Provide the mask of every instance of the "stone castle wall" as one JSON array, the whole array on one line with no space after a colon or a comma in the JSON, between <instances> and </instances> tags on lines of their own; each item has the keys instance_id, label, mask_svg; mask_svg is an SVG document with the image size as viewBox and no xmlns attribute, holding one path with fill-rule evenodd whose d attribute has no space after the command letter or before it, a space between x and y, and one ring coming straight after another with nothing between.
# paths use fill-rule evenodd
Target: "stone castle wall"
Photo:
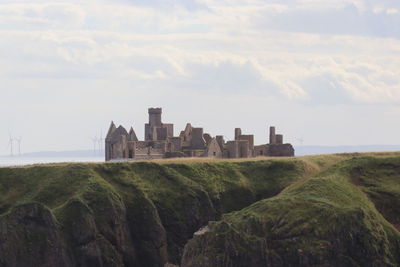
<instances>
[{"instance_id":1,"label":"stone castle wall","mask_svg":"<svg viewBox=\"0 0 400 267\"><path fill-rule=\"evenodd\" d=\"M224 158L246 158L258 156L294 156L294 150L291 144L283 144L283 135L276 133L275 127L270 127L269 138L269 144L254 146L254 135L242 134L241 128L235 128L234 135L234 140L225 142L224 138L220 135L213 138L209 133L204 133L203 128L197 128L188 123L183 131L181 131L179 136L173 136L174 128L172 123L163 123L161 118L162 108L149 108L149 122L145 124L145 141L139 141L132 127L128 133L122 126L116 127L112 122L108 132L105 143L105 150L106 161L116 159L132 159L139 160L156 159L173 156L203 157Z\"/></svg>"}]
</instances>

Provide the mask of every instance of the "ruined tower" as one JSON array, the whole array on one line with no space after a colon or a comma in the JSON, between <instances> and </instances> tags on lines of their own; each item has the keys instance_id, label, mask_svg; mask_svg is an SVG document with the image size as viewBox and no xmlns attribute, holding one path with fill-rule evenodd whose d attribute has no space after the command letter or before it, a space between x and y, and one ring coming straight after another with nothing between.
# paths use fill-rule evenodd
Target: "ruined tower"
<instances>
[{"instance_id":1,"label":"ruined tower","mask_svg":"<svg viewBox=\"0 0 400 267\"><path fill-rule=\"evenodd\" d=\"M161 119L162 109L160 108L149 108L148 110L149 118L149 122L150 126L154 126L161 127L162 125Z\"/></svg>"},{"instance_id":2,"label":"ruined tower","mask_svg":"<svg viewBox=\"0 0 400 267\"><path fill-rule=\"evenodd\" d=\"M276 144L283 144L283 135L281 134L276 134Z\"/></svg>"},{"instance_id":3,"label":"ruined tower","mask_svg":"<svg viewBox=\"0 0 400 267\"><path fill-rule=\"evenodd\" d=\"M173 137L173 124L168 124L162 123L161 117L162 113L162 109L160 108L150 108L148 109L149 119L149 123L145 124L145 141L156 141L165 140L169 137Z\"/></svg>"},{"instance_id":4,"label":"ruined tower","mask_svg":"<svg viewBox=\"0 0 400 267\"><path fill-rule=\"evenodd\" d=\"M258 156L294 156L294 149L290 143L283 143L283 134L277 134L273 125L269 130L269 144L254 145L254 135L250 134L243 134L241 128L235 128L234 135L234 140L226 142L221 134L214 137L204 132L202 127L193 127L189 122L183 131L177 136L173 136L173 124L162 122L162 108L148 108L148 114L149 116L148 121L145 125L145 136L144 141L139 140L132 126L128 132L123 126L117 126L112 121L105 139L105 157L106 161L115 160L140 160L157 159L175 157L201 157L224 158L246 158Z\"/></svg>"},{"instance_id":5,"label":"ruined tower","mask_svg":"<svg viewBox=\"0 0 400 267\"><path fill-rule=\"evenodd\" d=\"M242 134L241 128L235 128L234 135L235 133L234 140L239 140L239 138Z\"/></svg>"},{"instance_id":6,"label":"ruined tower","mask_svg":"<svg viewBox=\"0 0 400 267\"><path fill-rule=\"evenodd\" d=\"M276 144L276 138L275 127L273 126L270 127L269 140L269 144Z\"/></svg>"}]
</instances>

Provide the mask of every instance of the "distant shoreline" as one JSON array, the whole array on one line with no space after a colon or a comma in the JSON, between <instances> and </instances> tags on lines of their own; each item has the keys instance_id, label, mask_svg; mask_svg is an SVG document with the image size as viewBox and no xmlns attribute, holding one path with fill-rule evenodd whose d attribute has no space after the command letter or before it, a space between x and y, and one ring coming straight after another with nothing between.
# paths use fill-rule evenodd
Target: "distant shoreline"
<instances>
[{"instance_id":1,"label":"distant shoreline","mask_svg":"<svg viewBox=\"0 0 400 267\"><path fill-rule=\"evenodd\" d=\"M24 153L20 155L15 154L12 156L8 155L4 155L0 156L0 160L2 158L8 157L6 158L13 157L31 158L44 157L96 157L104 157L104 151L100 153L99 151L94 152L93 150L73 150L69 151L44 151L34 152Z\"/></svg>"},{"instance_id":2,"label":"distant shoreline","mask_svg":"<svg viewBox=\"0 0 400 267\"><path fill-rule=\"evenodd\" d=\"M101 154L95 154L93 150L77 150L73 151L53 151L35 152L12 156L0 156L0 167L5 167L22 166L39 164L58 163L88 162L105 162L105 157ZM351 153L381 152L393 152L400 151L400 145L366 145L364 146L299 146L295 147L295 156L321 155L324 154Z\"/></svg>"},{"instance_id":3,"label":"distant shoreline","mask_svg":"<svg viewBox=\"0 0 400 267\"><path fill-rule=\"evenodd\" d=\"M311 146L295 146L295 156L314 155L323 154L346 153L353 153L374 152L391 152L400 151L400 145L370 145L348 146L322 146L315 145Z\"/></svg>"},{"instance_id":4,"label":"distant shoreline","mask_svg":"<svg viewBox=\"0 0 400 267\"><path fill-rule=\"evenodd\" d=\"M370 145L348 146L334 146L312 145L306 145L302 146L294 146L295 150L295 156L311 155L322 154L343 153L366 152L381 152L396 151L400 151L400 145ZM34 152L24 153L20 155L15 155L12 157L29 158L40 158L49 157L54 158L63 157L76 157L85 158L83 157L91 158L104 157L104 150L100 154L99 151L94 152L93 150L74 150L70 151L48 151ZM10 158L10 155L1 155L0 160L3 158Z\"/></svg>"},{"instance_id":5,"label":"distant shoreline","mask_svg":"<svg viewBox=\"0 0 400 267\"><path fill-rule=\"evenodd\" d=\"M4 157L4 156L0 157L0 167L7 167L20 166L40 164L59 163L63 163L94 162L104 162L104 157L100 156L94 157L96 156L90 157L76 157L78 156L64 157L60 156L56 157L38 157L40 156L30 157L24 156L20 155L22 156Z\"/></svg>"}]
</instances>

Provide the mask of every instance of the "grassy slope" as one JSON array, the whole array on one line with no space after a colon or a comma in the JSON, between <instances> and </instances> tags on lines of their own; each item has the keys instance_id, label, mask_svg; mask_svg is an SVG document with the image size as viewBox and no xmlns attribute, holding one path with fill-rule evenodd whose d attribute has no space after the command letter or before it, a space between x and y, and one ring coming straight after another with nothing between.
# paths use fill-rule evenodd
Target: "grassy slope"
<instances>
[{"instance_id":1,"label":"grassy slope","mask_svg":"<svg viewBox=\"0 0 400 267\"><path fill-rule=\"evenodd\" d=\"M168 259L177 264L182 254L183 246L196 230L208 221L220 219L221 214L228 213L214 228L227 234L215 241L224 242L233 238L237 250L249 255L246 251L265 249L269 252L268 262L298 264L300 259L318 263L319 258L329 259L337 255L344 263L355 263L356 257L364 257L366 251L381 263L390 265L399 260L399 233L392 225L398 226L400 163L399 154L386 153L382 154L328 155L292 158L249 160L173 160L150 162L95 164L57 164L15 168L0 168L0 219L8 213L12 207L29 202L38 202L49 208L61 226L66 241L76 258L81 254L73 249L78 243L93 239L101 253L100 261L107 265L114 266L135 262L150 266L160 265ZM200 260L204 252L217 255L227 254L218 245L200 253L193 248L193 261ZM370 244L365 251L349 251L363 243ZM83 237L81 232L76 233L76 222L82 229L93 234ZM115 225L122 225L118 232L129 232L129 237L116 234ZM350 232L353 236L346 239L334 241L336 236L346 235ZM338 255L332 253L339 247L343 248ZM250 260L244 256L236 262Z\"/></svg>"},{"instance_id":2,"label":"grassy slope","mask_svg":"<svg viewBox=\"0 0 400 267\"><path fill-rule=\"evenodd\" d=\"M191 240L186 248L183 266L241 266L246 266L250 263L254 266L274 265L279 266L311 266L315 265L358 266L397 266L400 262L400 234L396 229L399 223L400 197L400 158L398 153L386 154L356 155L322 171L313 176L293 184L277 196L259 201L252 205L239 211L226 214L220 222L209 224L210 231ZM310 160L322 167L325 160L320 157L309 157Z\"/></svg>"},{"instance_id":3,"label":"grassy slope","mask_svg":"<svg viewBox=\"0 0 400 267\"><path fill-rule=\"evenodd\" d=\"M82 251L74 251L74 246L89 244L102 252L101 258L92 261L101 261L108 264L113 261L115 266L135 261L148 265L159 265L167 259L175 263L179 262L185 243L199 227L211 220L219 219L221 214L243 208L258 200L276 195L291 183L306 177L320 168L317 163L305 159L297 159L226 161L195 160L172 160L156 162L119 163L101 164L53 164L14 168L0 168L0 214L7 214L12 207L31 202L39 202L50 209L61 226L67 244L76 258L82 258ZM134 252L125 249L134 245ZM333 156L335 162L342 158ZM120 229L115 230L115 225L120 225ZM81 232L88 232L87 237Z\"/></svg>"}]
</instances>

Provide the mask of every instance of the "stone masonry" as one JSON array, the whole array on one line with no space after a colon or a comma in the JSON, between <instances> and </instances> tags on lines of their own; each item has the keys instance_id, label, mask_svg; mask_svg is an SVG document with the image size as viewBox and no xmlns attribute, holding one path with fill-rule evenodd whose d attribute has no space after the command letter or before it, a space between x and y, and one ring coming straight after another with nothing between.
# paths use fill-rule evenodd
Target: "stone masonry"
<instances>
[{"instance_id":1,"label":"stone masonry","mask_svg":"<svg viewBox=\"0 0 400 267\"><path fill-rule=\"evenodd\" d=\"M220 135L213 137L209 133L204 133L203 128L194 127L188 122L185 129L180 132L179 136L174 136L174 128L172 123L163 123L161 118L162 112L162 108L148 108L149 122L145 124L145 141L138 140L135 132L131 126L129 132L122 126L117 127L112 121L105 140L105 160L141 160L156 159L176 157L199 157L222 158L247 158L261 156L294 156L294 148L290 143L283 144L283 135L275 133L275 127L270 127L269 138L269 143L255 146L254 143L254 135L244 135L239 127L234 129L235 136L233 140L225 142L224 138Z\"/></svg>"}]
</instances>

